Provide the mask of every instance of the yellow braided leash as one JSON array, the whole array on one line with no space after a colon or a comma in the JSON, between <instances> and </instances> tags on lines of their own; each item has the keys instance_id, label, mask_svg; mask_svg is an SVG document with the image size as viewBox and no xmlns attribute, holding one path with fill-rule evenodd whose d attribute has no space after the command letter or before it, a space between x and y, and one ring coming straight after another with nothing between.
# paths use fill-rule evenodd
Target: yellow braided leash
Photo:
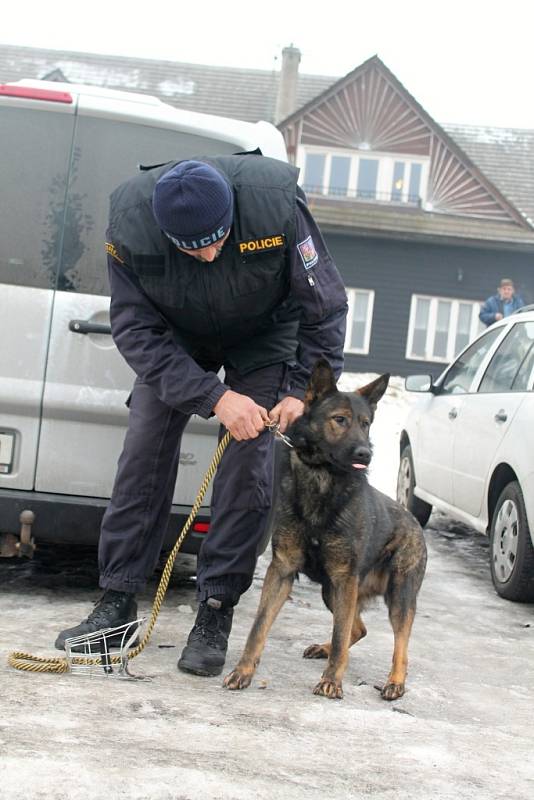
<instances>
[{"instance_id":1,"label":"yellow braided leash","mask_svg":"<svg viewBox=\"0 0 534 800\"><path fill-rule=\"evenodd\" d=\"M193 521L197 514L208 487L217 469L225 449L231 439L231 435L228 431L221 440L210 465L206 472L191 511L173 548L166 562L156 593L147 629L141 642L134 648L129 651L128 658L132 659L141 653L149 641L167 590L176 557ZM69 671L69 662L65 657L48 658L36 656L15 650L8 657L8 664L17 670L33 672L43 672L64 673ZM73 664L93 665L102 663L100 657L91 658L85 657L71 658ZM120 663L121 659L119 655L109 657L109 663Z\"/></svg>"}]
</instances>

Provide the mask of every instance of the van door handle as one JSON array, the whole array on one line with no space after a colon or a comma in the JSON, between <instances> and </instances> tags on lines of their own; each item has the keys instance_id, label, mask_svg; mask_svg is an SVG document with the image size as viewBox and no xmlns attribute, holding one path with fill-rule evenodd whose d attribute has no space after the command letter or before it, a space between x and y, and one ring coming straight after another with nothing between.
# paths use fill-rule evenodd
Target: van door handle
<instances>
[{"instance_id":1,"label":"van door handle","mask_svg":"<svg viewBox=\"0 0 534 800\"><path fill-rule=\"evenodd\" d=\"M456 408L452 408L448 413L448 415L449 419L453 420L454 419L457 417L458 413Z\"/></svg>"},{"instance_id":2,"label":"van door handle","mask_svg":"<svg viewBox=\"0 0 534 800\"><path fill-rule=\"evenodd\" d=\"M505 422L507 419L507 415L503 408L496 413L494 418L496 422Z\"/></svg>"},{"instance_id":3,"label":"van door handle","mask_svg":"<svg viewBox=\"0 0 534 800\"><path fill-rule=\"evenodd\" d=\"M111 328L110 324L92 322L87 320L71 320L69 323L69 330L75 333L82 334L94 333L111 335Z\"/></svg>"}]
</instances>

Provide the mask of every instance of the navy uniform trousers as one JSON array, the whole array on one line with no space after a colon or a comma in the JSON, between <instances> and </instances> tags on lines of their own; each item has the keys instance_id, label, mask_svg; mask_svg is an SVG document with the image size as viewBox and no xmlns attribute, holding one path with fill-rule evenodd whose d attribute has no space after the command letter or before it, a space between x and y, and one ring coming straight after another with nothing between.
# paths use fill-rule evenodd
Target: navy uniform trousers
<instances>
[{"instance_id":1,"label":"navy uniform trousers","mask_svg":"<svg viewBox=\"0 0 534 800\"><path fill-rule=\"evenodd\" d=\"M169 518L179 462L181 437L189 416L161 402L150 387L137 379L129 403L129 424L110 502L103 518L99 546L100 584L102 588L135 593L143 590L157 563ZM210 529L201 547L197 568L197 585L200 602L213 595L234 606L251 583L256 561L257 548L264 532L272 496L274 437L267 430L254 439L238 442L232 439L225 450L213 482ZM278 401L287 370L282 363L242 375L231 368L226 369L225 384L235 391L249 396L269 411Z\"/></svg>"}]
</instances>

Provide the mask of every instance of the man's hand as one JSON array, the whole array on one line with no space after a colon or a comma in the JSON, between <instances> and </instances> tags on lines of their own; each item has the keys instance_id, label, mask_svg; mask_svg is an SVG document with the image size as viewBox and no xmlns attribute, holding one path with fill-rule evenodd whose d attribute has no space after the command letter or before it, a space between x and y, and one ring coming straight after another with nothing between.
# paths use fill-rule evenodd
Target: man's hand
<instances>
[{"instance_id":1,"label":"man's hand","mask_svg":"<svg viewBox=\"0 0 534 800\"><path fill-rule=\"evenodd\" d=\"M497 321L503 319L503 314L500 313L500 312L496 312L498 313L495 313L495 321Z\"/></svg>"},{"instance_id":2,"label":"man's hand","mask_svg":"<svg viewBox=\"0 0 534 800\"><path fill-rule=\"evenodd\" d=\"M293 423L296 419L302 415L304 408L304 402L294 397L287 396L269 412L270 421L274 423L278 422L280 432L284 433L289 425Z\"/></svg>"},{"instance_id":3,"label":"man's hand","mask_svg":"<svg viewBox=\"0 0 534 800\"><path fill-rule=\"evenodd\" d=\"M255 438L265 429L265 425L269 423L269 417L266 409L256 404L250 397L228 390L223 395L213 408L215 414L223 425L227 428L235 439L239 441Z\"/></svg>"}]
</instances>

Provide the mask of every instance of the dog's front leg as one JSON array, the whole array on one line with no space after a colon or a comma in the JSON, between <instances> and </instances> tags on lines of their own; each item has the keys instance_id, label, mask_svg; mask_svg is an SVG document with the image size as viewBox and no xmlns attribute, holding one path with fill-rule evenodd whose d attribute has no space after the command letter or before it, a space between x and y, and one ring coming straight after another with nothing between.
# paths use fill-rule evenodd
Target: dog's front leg
<instances>
[{"instance_id":1,"label":"dog's front leg","mask_svg":"<svg viewBox=\"0 0 534 800\"><path fill-rule=\"evenodd\" d=\"M394 632L394 649L392 661L392 667L385 684L381 690L381 696L386 700L396 700L404 695L408 661L408 645L412 626L415 614L415 609L411 608L401 614L395 607L389 611L391 622Z\"/></svg>"},{"instance_id":2,"label":"dog's front leg","mask_svg":"<svg viewBox=\"0 0 534 800\"><path fill-rule=\"evenodd\" d=\"M332 581L333 617L333 630L330 651L327 666L319 682L314 689L312 693L334 699L343 699L342 680L348 661L348 653L351 640L351 631L357 605L358 591L358 582L355 576L349 575Z\"/></svg>"},{"instance_id":3,"label":"dog's front leg","mask_svg":"<svg viewBox=\"0 0 534 800\"><path fill-rule=\"evenodd\" d=\"M263 586L259 607L242 655L235 669L224 678L224 686L230 689L243 689L249 686L263 651L268 633L277 615L290 593L295 577L295 571L275 556L267 570Z\"/></svg>"}]
</instances>

